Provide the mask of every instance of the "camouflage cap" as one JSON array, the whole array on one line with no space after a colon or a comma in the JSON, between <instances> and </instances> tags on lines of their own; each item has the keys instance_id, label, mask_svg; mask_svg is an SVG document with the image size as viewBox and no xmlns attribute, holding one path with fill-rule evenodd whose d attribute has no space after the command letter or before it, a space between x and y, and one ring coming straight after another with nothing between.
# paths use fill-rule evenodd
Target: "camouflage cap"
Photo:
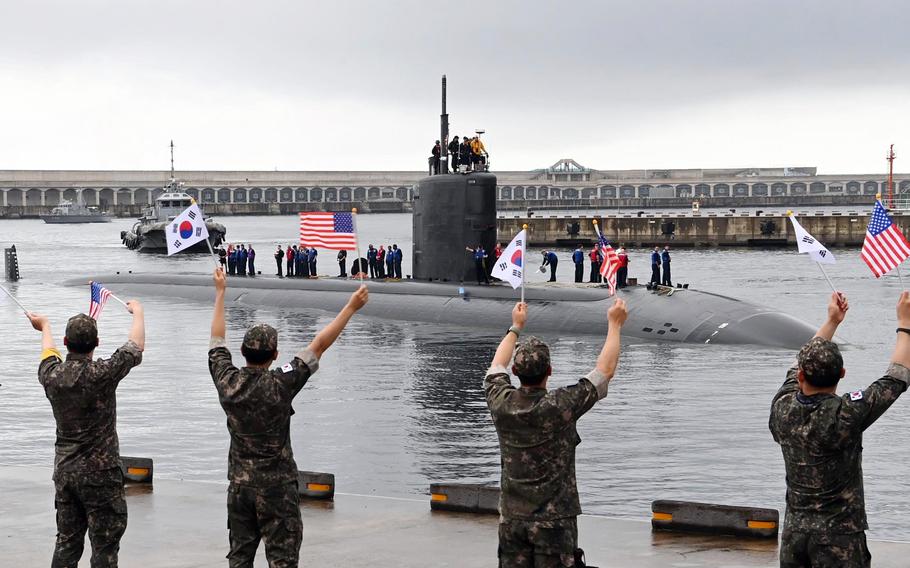
<instances>
[{"instance_id":1,"label":"camouflage cap","mask_svg":"<svg viewBox=\"0 0 910 568\"><path fill-rule=\"evenodd\" d=\"M513 364L517 375L528 377L540 377L546 374L550 364L550 354L548 346L536 337L531 336L517 346L515 351Z\"/></svg>"},{"instance_id":2,"label":"camouflage cap","mask_svg":"<svg viewBox=\"0 0 910 568\"><path fill-rule=\"evenodd\" d=\"M90 345L95 343L98 338L97 321L85 314L81 313L70 318L67 323L65 331L65 337L68 343L82 345Z\"/></svg>"},{"instance_id":3,"label":"camouflage cap","mask_svg":"<svg viewBox=\"0 0 910 568\"><path fill-rule=\"evenodd\" d=\"M836 343L819 337L815 337L801 348L797 358L799 367L808 381L815 386L824 387L835 385L840 378L843 365L842 356Z\"/></svg>"},{"instance_id":4,"label":"camouflage cap","mask_svg":"<svg viewBox=\"0 0 910 568\"><path fill-rule=\"evenodd\" d=\"M252 350L259 351L274 351L277 349L278 335L276 330L272 326L265 324L256 324L248 329L243 340L242 347Z\"/></svg>"}]
</instances>

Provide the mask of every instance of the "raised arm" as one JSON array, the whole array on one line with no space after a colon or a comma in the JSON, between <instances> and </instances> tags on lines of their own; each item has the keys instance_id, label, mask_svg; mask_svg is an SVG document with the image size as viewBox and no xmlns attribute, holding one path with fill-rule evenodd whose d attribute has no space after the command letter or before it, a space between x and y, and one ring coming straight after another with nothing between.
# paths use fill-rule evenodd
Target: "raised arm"
<instances>
[{"instance_id":1,"label":"raised arm","mask_svg":"<svg viewBox=\"0 0 910 568\"><path fill-rule=\"evenodd\" d=\"M910 334L903 332L898 332L895 347L892 355L891 362L899 364L910 369ZM901 293L897 306L897 313L898 327L904 329L910 329L910 293L905 291Z\"/></svg>"},{"instance_id":2,"label":"raised arm","mask_svg":"<svg viewBox=\"0 0 910 568\"><path fill-rule=\"evenodd\" d=\"M496 351L490 367L502 367L506 368L512 359L518 337L517 333L511 333L511 327L501 342ZM527 320L527 303L517 302L512 311L512 327L519 332L524 328Z\"/></svg>"},{"instance_id":3,"label":"raised arm","mask_svg":"<svg viewBox=\"0 0 910 568\"><path fill-rule=\"evenodd\" d=\"M828 315L827 319L816 332L815 337L819 337L831 341L836 333L838 327L844 320L849 307L848 301L846 296L839 292L832 292L828 305Z\"/></svg>"},{"instance_id":4,"label":"raised arm","mask_svg":"<svg viewBox=\"0 0 910 568\"><path fill-rule=\"evenodd\" d=\"M618 363L620 352L620 347L621 329L627 318L628 312L624 300L617 298L612 306L608 309L608 331L606 339L596 362L596 370L602 374L609 380L613 378Z\"/></svg>"},{"instance_id":5,"label":"raised arm","mask_svg":"<svg viewBox=\"0 0 910 568\"><path fill-rule=\"evenodd\" d=\"M127 302L127 308L133 314L133 319L128 339L138 345L140 351L144 351L145 341L144 308L138 300L131 300Z\"/></svg>"},{"instance_id":6,"label":"raised arm","mask_svg":"<svg viewBox=\"0 0 910 568\"><path fill-rule=\"evenodd\" d=\"M27 312L26 316L35 330L42 332L42 353L49 350L56 350L55 343L51 331L51 327L48 318L45 316L30 312Z\"/></svg>"},{"instance_id":7,"label":"raised arm","mask_svg":"<svg viewBox=\"0 0 910 568\"><path fill-rule=\"evenodd\" d=\"M345 327L352 316L368 302L368 291L366 285L361 285L351 296L348 302L331 323L321 330L307 347L318 359L336 340Z\"/></svg>"},{"instance_id":8,"label":"raised arm","mask_svg":"<svg viewBox=\"0 0 910 568\"><path fill-rule=\"evenodd\" d=\"M211 327L211 337L216 338L225 338L226 334L226 328L224 312L224 303L226 288L226 277L222 269L219 267L214 270L213 279L216 291L213 317Z\"/></svg>"},{"instance_id":9,"label":"raised arm","mask_svg":"<svg viewBox=\"0 0 910 568\"><path fill-rule=\"evenodd\" d=\"M840 419L846 427L861 431L866 429L882 416L910 385L910 334L898 330L895 346L890 365L884 376L861 391L856 391L844 396L845 401L849 398L849 402L841 406ZM897 322L899 329L910 329L910 292L901 292L897 305Z\"/></svg>"}]
</instances>

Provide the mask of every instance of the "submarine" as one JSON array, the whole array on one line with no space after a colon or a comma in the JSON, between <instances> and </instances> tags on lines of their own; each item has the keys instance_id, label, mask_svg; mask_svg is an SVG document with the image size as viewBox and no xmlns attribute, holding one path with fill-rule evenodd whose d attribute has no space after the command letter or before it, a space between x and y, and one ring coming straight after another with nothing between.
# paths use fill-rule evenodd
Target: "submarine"
<instances>
[{"instance_id":1,"label":"submarine","mask_svg":"<svg viewBox=\"0 0 910 568\"><path fill-rule=\"evenodd\" d=\"M361 312L366 316L395 321L434 323L505 332L511 322L511 308L518 298L518 293L507 284L484 286L469 284L473 275L473 263L450 262L454 258L464 258L464 247L480 245L490 252L496 244L496 176L484 165L477 171L448 173L446 144L442 144L441 170L418 181L414 192L412 265L414 278L401 281L369 280L370 300ZM787 314L727 296L690 288L652 290L645 286L635 285L617 290L617 297L626 300L630 312L622 335L642 340L694 344L746 344L797 349L813 336L816 328ZM607 330L606 311L613 302L605 286L559 283L525 284L525 301L530 305L528 331L550 335L591 335L603 337ZM231 278L227 290L227 300L235 304L293 310L320 310L334 313L344 305L352 291L360 285L360 280L329 277L313 279ZM92 275L95 280L138 297L160 296L209 303L213 298L211 274L130 274ZM448 125L445 100L446 78L442 79L441 141L448 141ZM72 282L84 285L84 278Z\"/></svg>"}]
</instances>

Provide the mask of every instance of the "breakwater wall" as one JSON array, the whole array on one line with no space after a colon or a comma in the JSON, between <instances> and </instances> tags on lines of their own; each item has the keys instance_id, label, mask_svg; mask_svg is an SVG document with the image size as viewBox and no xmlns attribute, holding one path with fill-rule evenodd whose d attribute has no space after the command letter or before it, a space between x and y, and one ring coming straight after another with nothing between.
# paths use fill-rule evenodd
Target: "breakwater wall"
<instances>
[{"instance_id":1,"label":"breakwater wall","mask_svg":"<svg viewBox=\"0 0 910 568\"><path fill-rule=\"evenodd\" d=\"M501 215L497 222L499 240L505 243L527 223L530 246L574 246L579 243L592 243L595 239L593 220L597 220L604 235L614 243L637 247L670 244L674 246L786 246L795 244L793 228L784 212L758 215L753 213L731 214L630 214L595 216L573 216L551 215L546 217ZM828 246L862 246L869 219L869 213L849 213L830 212L798 216L799 221L807 231ZM910 222L910 213L894 213L893 219L906 235ZM569 234L572 229L577 229L577 235Z\"/></svg>"},{"instance_id":2,"label":"breakwater wall","mask_svg":"<svg viewBox=\"0 0 910 568\"><path fill-rule=\"evenodd\" d=\"M302 211L349 211L356 207L360 213L404 213L412 211L413 203L402 201L359 201L355 202L286 203L200 203L206 214L211 216L258 215L292 215ZM54 206L29 205L0 207L0 219L35 218L50 213ZM140 205L117 205L103 208L114 217L129 218L138 218L150 206L144 204Z\"/></svg>"},{"instance_id":3,"label":"breakwater wall","mask_svg":"<svg viewBox=\"0 0 910 568\"><path fill-rule=\"evenodd\" d=\"M697 201L703 209L712 208L762 207L773 208L789 208L794 209L810 207L853 206L862 209L869 207L875 196L863 195L830 195L751 196L650 198L570 199L500 199L497 203L498 212L503 213L542 210L576 210L657 209L691 209L693 201Z\"/></svg>"}]
</instances>

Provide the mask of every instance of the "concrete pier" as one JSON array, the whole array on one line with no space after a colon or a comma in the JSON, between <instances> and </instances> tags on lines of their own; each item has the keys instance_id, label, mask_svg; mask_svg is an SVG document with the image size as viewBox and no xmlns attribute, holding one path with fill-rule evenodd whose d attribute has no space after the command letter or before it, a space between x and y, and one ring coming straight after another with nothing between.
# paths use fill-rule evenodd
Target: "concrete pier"
<instances>
[{"instance_id":1,"label":"concrete pier","mask_svg":"<svg viewBox=\"0 0 910 568\"><path fill-rule=\"evenodd\" d=\"M545 216L501 215L497 223L499 238L505 241L521 230L523 224L528 224L528 240L530 246L573 246L596 239L592 221L597 220L604 235L613 242L629 246L646 246L670 244L674 246L784 246L796 245L791 222L782 211L773 213L736 213L716 214L643 212L640 216L635 214L576 216L550 215ZM798 220L809 233L828 246L861 246L865 237L871 209L871 205L862 210L842 212L821 212L798 216ZM894 212L891 217L907 236L910 226L910 214ZM576 223L579 229L578 236L569 236L568 227Z\"/></svg>"},{"instance_id":2,"label":"concrete pier","mask_svg":"<svg viewBox=\"0 0 910 568\"><path fill-rule=\"evenodd\" d=\"M487 568L496 564L497 516L430 511L429 499L397 499L337 493L334 502L303 502L304 541L301 553L301 566L334 566ZM156 480L154 486L127 486L129 524L121 546L120 565L126 568L212 568L224 566L227 549L226 508L226 484ZM767 567L777 566L777 541L652 532L647 518L639 521L584 515L579 518L580 542L591 565L640 568L708 566ZM0 566L49 566L55 537L53 490L50 471L6 466L0 469ZM869 542L875 567L885 568L905 567L910 543L874 542ZM261 547L256 566L266 566ZM88 551L80 564L88 565Z\"/></svg>"},{"instance_id":3,"label":"concrete pier","mask_svg":"<svg viewBox=\"0 0 910 568\"><path fill-rule=\"evenodd\" d=\"M585 167L571 159L562 159L548 167L525 171L494 171L498 180L496 195L502 209L565 207L600 209L622 207L689 207L693 198L720 207L808 204L842 204L867 203L875 194L889 195L885 174L819 174L815 167L762 167L703 169L601 170ZM355 206L362 212L409 211L415 199L414 183L429 174L425 171L237 171L227 170L191 171L179 170L174 173L186 192L199 202L207 213L221 215L259 215L295 213L300 210L345 210ZM74 200L81 197L87 205L97 206L120 218L138 216L163 190L171 175L168 170L0 170L0 218L35 217L65 200ZM910 174L894 174L893 193L904 202L910 194Z\"/></svg>"}]
</instances>

